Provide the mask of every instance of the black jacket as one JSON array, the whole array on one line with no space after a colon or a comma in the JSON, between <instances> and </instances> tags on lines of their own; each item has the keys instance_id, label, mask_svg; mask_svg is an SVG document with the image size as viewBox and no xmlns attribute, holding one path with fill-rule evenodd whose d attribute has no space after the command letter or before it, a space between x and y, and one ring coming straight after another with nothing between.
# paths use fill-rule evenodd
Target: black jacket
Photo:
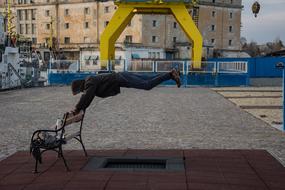
<instances>
[{"instance_id":1,"label":"black jacket","mask_svg":"<svg viewBox=\"0 0 285 190\"><path fill-rule=\"evenodd\" d=\"M85 79L85 82L84 91L79 101L76 106L77 111L78 110L85 110L90 104L96 95L97 96L103 98L105 98L110 96L114 96L120 93L120 88L117 74L115 73L109 73L107 74L102 74L95 76L90 76Z\"/></svg>"}]
</instances>

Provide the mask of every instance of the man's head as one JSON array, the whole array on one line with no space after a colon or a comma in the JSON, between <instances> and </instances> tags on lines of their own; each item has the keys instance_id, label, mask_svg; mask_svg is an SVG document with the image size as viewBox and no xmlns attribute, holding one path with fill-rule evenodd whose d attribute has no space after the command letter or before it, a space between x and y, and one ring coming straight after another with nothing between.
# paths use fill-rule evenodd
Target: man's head
<instances>
[{"instance_id":1,"label":"man's head","mask_svg":"<svg viewBox=\"0 0 285 190\"><path fill-rule=\"evenodd\" d=\"M81 92L83 92L84 88L85 80L77 80L73 81L71 87L73 96L74 95L75 95Z\"/></svg>"}]
</instances>

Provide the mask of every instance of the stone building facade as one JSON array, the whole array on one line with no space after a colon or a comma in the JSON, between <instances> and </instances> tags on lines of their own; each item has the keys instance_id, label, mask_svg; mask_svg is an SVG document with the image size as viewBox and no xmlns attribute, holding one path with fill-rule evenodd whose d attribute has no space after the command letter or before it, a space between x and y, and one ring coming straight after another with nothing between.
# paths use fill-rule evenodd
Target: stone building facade
<instances>
[{"instance_id":1,"label":"stone building facade","mask_svg":"<svg viewBox=\"0 0 285 190\"><path fill-rule=\"evenodd\" d=\"M99 51L100 36L113 15L117 8L112 1L101 2L89 0L13 0L13 10L16 15L16 19L17 33L31 38L36 47L46 47L52 35L57 41L57 48L65 52L72 52L73 58L79 57L81 51L88 50ZM121 35L117 41L116 48L121 51L127 46L147 48L161 48L165 50L165 56L157 57L153 57L151 53L149 58L159 58L164 57L168 59L178 58L183 59L189 58L188 53L191 47L191 43L179 26L172 15L135 15L131 22ZM200 5L198 9L189 11L193 18L198 18L197 25L203 36L204 53L204 57L212 56L213 51L233 51L240 50L240 33L242 4L242 0L200 0Z\"/></svg>"}]
</instances>

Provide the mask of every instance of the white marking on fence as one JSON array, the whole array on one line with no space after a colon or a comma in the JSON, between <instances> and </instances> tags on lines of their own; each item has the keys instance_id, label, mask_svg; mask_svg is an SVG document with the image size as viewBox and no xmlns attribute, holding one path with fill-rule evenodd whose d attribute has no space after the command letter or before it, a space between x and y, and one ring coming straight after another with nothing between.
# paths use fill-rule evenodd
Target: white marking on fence
<instances>
[{"instance_id":1,"label":"white marking on fence","mask_svg":"<svg viewBox=\"0 0 285 190\"><path fill-rule=\"evenodd\" d=\"M234 61L236 62L219 62L217 63L217 67L218 73L247 73L248 71L248 62L240 62Z\"/></svg>"}]
</instances>

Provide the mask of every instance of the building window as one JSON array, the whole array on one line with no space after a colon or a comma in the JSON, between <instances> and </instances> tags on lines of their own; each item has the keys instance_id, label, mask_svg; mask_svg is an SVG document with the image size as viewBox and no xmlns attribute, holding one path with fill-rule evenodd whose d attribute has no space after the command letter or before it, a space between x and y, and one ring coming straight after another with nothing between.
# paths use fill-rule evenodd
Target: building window
<instances>
[{"instance_id":1,"label":"building window","mask_svg":"<svg viewBox=\"0 0 285 190\"><path fill-rule=\"evenodd\" d=\"M173 41L174 43L178 40L177 39L176 37L173 37Z\"/></svg>"},{"instance_id":2,"label":"building window","mask_svg":"<svg viewBox=\"0 0 285 190\"><path fill-rule=\"evenodd\" d=\"M25 20L29 20L28 15L28 10L26 10L28 9L24 10L25 16Z\"/></svg>"},{"instance_id":3,"label":"building window","mask_svg":"<svg viewBox=\"0 0 285 190\"><path fill-rule=\"evenodd\" d=\"M20 21L23 20L22 14L22 10L18 10L18 17Z\"/></svg>"},{"instance_id":4,"label":"building window","mask_svg":"<svg viewBox=\"0 0 285 190\"><path fill-rule=\"evenodd\" d=\"M125 42L128 43L132 43L132 35L126 35Z\"/></svg>"},{"instance_id":5,"label":"building window","mask_svg":"<svg viewBox=\"0 0 285 190\"><path fill-rule=\"evenodd\" d=\"M46 24L46 29L49 30L50 30L50 24Z\"/></svg>"},{"instance_id":6,"label":"building window","mask_svg":"<svg viewBox=\"0 0 285 190\"><path fill-rule=\"evenodd\" d=\"M26 34L30 34L30 24L26 24Z\"/></svg>"},{"instance_id":7,"label":"building window","mask_svg":"<svg viewBox=\"0 0 285 190\"><path fill-rule=\"evenodd\" d=\"M152 36L152 43L156 43L158 41L158 37L156 36Z\"/></svg>"},{"instance_id":8,"label":"building window","mask_svg":"<svg viewBox=\"0 0 285 190\"><path fill-rule=\"evenodd\" d=\"M20 27L20 32L19 30L20 34L23 34L24 29L24 25L22 24L21 23L19 29Z\"/></svg>"},{"instance_id":9,"label":"building window","mask_svg":"<svg viewBox=\"0 0 285 190\"><path fill-rule=\"evenodd\" d=\"M215 31L215 25L211 25L211 31Z\"/></svg>"},{"instance_id":10,"label":"building window","mask_svg":"<svg viewBox=\"0 0 285 190\"><path fill-rule=\"evenodd\" d=\"M65 12L65 16L68 16L69 14L69 9L65 9L64 14Z\"/></svg>"},{"instance_id":11,"label":"building window","mask_svg":"<svg viewBox=\"0 0 285 190\"><path fill-rule=\"evenodd\" d=\"M212 3L215 3L215 0L212 0Z\"/></svg>"},{"instance_id":12,"label":"building window","mask_svg":"<svg viewBox=\"0 0 285 190\"><path fill-rule=\"evenodd\" d=\"M177 28L177 22L174 22L173 24L173 28Z\"/></svg>"},{"instance_id":13,"label":"building window","mask_svg":"<svg viewBox=\"0 0 285 190\"><path fill-rule=\"evenodd\" d=\"M90 9L88 7L84 9L84 13L87 15L91 14L90 13Z\"/></svg>"},{"instance_id":14,"label":"building window","mask_svg":"<svg viewBox=\"0 0 285 190\"><path fill-rule=\"evenodd\" d=\"M157 21L155 20L153 20L152 25L154 27L158 26L157 25Z\"/></svg>"},{"instance_id":15,"label":"building window","mask_svg":"<svg viewBox=\"0 0 285 190\"><path fill-rule=\"evenodd\" d=\"M104 13L109 13L109 6L106 6L104 9Z\"/></svg>"},{"instance_id":16,"label":"building window","mask_svg":"<svg viewBox=\"0 0 285 190\"><path fill-rule=\"evenodd\" d=\"M109 21L105 21L105 25L104 23L105 26L106 28L109 23Z\"/></svg>"},{"instance_id":17,"label":"building window","mask_svg":"<svg viewBox=\"0 0 285 190\"><path fill-rule=\"evenodd\" d=\"M232 40L229 40L229 46L232 46Z\"/></svg>"},{"instance_id":18,"label":"building window","mask_svg":"<svg viewBox=\"0 0 285 190\"><path fill-rule=\"evenodd\" d=\"M160 59L160 52L157 52L157 58Z\"/></svg>"},{"instance_id":19,"label":"building window","mask_svg":"<svg viewBox=\"0 0 285 190\"><path fill-rule=\"evenodd\" d=\"M84 26L85 28L89 28L89 22L85 22Z\"/></svg>"},{"instance_id":20,"label":"building window","mask_svg":"<svg viewBox=\"0 0 285 190\"><path fill-rule=\"evenodd\" d=\"M36 30L36 25L34 24L32 24L32 34L35 34Z\"/></svg>"},{"instance_id":21,"label":"building window","mask_svg":"<svg viewBox=\"0 0 285 190\"><path fill-rule=\"evenodd\" d=\"M85 63L86 65L90 65L90 59L85 59Z\"/></svg>"},{"instance_id":22,"label":"building window","mask_svg":"<svg viewBox=\"0 0 285 190\"><path fill-rule=\"evenodd\" d=\"M212 11L212 17L215 17L216 13L215 11Z\"/></svg>"},{"instance_id":23,"label":"building window","mask_svg":"<svg viewBox=\"0 0 285 190\"><path fill-rule=\"evenodd\" d=\"M232 20L233 16L233 13L231 11L230 13L230 17Z\"/></svg>"},{"instance_id":24,"label":"building window","mask_svg":"<svg viewBox=\"0 0 285 190\"><path fill-rule=\"evenodd\" d=\"M229 26L229 32L232 32L233 27L231 26Z\"/></svg>"},{"instance_id":25,"label":"building window","mask_svg":"<svg viewBox=\"0 0 285 190\"><path fill-rule=\"evenodd\" d=\"M233 0L230 0L230 3L233 4Z\"/></svg>"},{"instance_id":26,"label":"building window","mask_svg":"<svg viewBox=\"0 0 285 190\"><path fill-rule=\"evenodd\" d=\"M50 11L48 10L45 11L45 16L50 16Z\"/></svg>"},{"instance_id":27,"label":"building window","mask_svg":"<svg viewBox=\"0 0 285 190\"><path fill-rule=\"evenodd\" d=\"M69 23L65 23L64 26L65 29L69 29Z\"/></svg>"},{"instance_id":28,"label":"building window","mask_svg":"<svg viewBox=\"0 0 285 190\"><path fill-rule=\"evenodd\" d=\"M31 11L32 15L32 20L36 20L36 9L32 9Z\"/></svg>"},{"instance_id":29,"label":"building window","mask_svg":"<svg viewBox=\"0 0 285 190\"><path fill-rule=\"evenodd\" d=\"M65 37L64 39L64 43L67 44L71 43L70 42L70 37Z\"/></svg>"},{"instance_id":30,"label":"building window","mask_svg":"<svg viewBox=\"0 0 285 190\"><path fill-rule=\"evenodd\" d=\"M211 43L214 44L215 43L215 39L211 39Z\"/></svg>"},{"instance_id":31,"label":"building window","mask_svg":"<svg viewBox=\"0 0 285 190\"><path fill-rule=\"evenodd\" d=\"M51 2L49 1L51 0L46 0L47 3Z\"/></svg>"}]
</instances>

